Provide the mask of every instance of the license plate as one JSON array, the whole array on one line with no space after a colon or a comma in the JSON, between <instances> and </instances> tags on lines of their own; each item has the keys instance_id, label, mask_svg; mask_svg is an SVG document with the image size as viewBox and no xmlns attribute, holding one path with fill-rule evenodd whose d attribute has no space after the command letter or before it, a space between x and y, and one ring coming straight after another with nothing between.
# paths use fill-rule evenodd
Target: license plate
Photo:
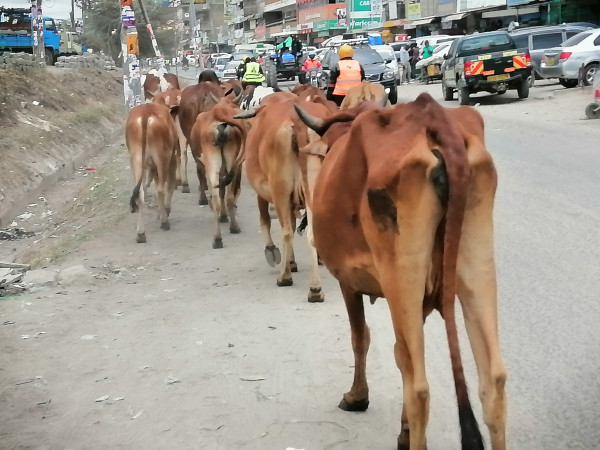
<instances>
[{"instance_id":1,"label":"license plate","mask_svg":"<svg viewBox=\"0 0 600 450\"><path fill-rule=\"evenodd\" d=\"M552 57L547 57L547 65L551 66L554 65L554 58Z\"/></svg>"},{"instance_id":2,"label":"license plate","mask_svg":"<svg viewBox=\"0 0 600 450\"><path fill-rule=\"evenodd\" d=\"M487 81L495 81L504 80L510 78L510 75L508 74L502 74L500 75L496 75L487 77Z\"/></svg>"}]
</instances>

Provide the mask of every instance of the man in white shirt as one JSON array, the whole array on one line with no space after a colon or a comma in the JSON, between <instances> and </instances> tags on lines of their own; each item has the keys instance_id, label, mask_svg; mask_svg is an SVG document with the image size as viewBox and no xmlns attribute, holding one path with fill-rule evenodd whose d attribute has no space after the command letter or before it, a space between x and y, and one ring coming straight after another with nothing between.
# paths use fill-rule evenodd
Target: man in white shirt
<instances>
[{"instance_id":1,"label":"man in white shirt","mask_svg":"<svg viewBox=\"0 0 600 450\"><path fill-rule=\"evenodd\" d=\"M402 46L398 52L397 58L399 67L399 74L400 84L405 82L408 84L411 74L409 58L408 45Z\"/></svg>"}]
</instances>

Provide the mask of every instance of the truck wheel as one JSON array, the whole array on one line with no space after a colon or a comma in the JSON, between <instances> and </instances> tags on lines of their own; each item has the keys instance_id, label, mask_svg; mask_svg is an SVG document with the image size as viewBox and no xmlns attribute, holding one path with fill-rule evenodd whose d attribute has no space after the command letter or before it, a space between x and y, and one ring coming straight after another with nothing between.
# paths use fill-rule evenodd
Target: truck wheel
<instances>
[{"instance_id":1,"label":"truck wheel","mask_svg":"<svg viewBox=\"0 0 600 450\"><path fill-rule=\"evenodd\" d=\"M529 94L530 84L529 86L529 81L526 79L521 81L521 82L517 88L518 98L523 99L528 98Z\"/></svg>"},{"instance_id":2,"label":"truck wheel","mask_svg":"<svg viewBox=\"0 0 600 450\"><path fill-rule=\"evenodd\" d=\"M559 82L563 87L568 88L572 88L577 87L578 83L578 80L576 79L571 79L559 78Z\"/></svg>"},{"instance_id":3,"label":"truck wheel","mask_svg":"<svg viewBox=\"0 0 600 450\"><path fill-rule=\"evenodd\" d=\"M460 105L469 105L470 101L468 88L464 87L460 88L461 87L457 88L457 93L458 101Z\"/></svg>"},{"instance_id":4,"label":"truck wheel","mask_svg":"<svg viewBox=\"0 0 600 450\"><path fill-rule=\"evenodd\" d=\"M596 63L592 63L587 66L586 66L584 70L583 81L584 85L589 86L593 84L595 74L599 69L599 65Z\"/></svg>"},{"instance_id":5,"label":"truck wheel","mask_svg":"<svg viewBox=\"0 0 600 450\"><path fill-rule=\"evenodd\" d=\"M48 65L54 65L55 59L54 61L54 56L51 50L49 49L45 49L45 64Z\"/></svg>"},{"instance_id":6,"label":"truck wheel","mask_svg":"<svg viewBox=\"0 0 600 450\"><path fill-rule=\"evenodd\" d=\"M395 105L396 104L398 99L397 92L397 87L395 86L391 87L390 86L390 91L388 95L388 99L392 105Z\"/></svg>"},{"instance_id":7,"label":"truck wheel","mask_svg":"<svg viewBox=\"0 0 600 450\"><path fill-rule=\"evenodd\" d=\"M445 83L444 79L442 79L442 85L443 97L445 101L452 101L453 99L453 88L448 88Z\"/></svg>"}]
</instances>

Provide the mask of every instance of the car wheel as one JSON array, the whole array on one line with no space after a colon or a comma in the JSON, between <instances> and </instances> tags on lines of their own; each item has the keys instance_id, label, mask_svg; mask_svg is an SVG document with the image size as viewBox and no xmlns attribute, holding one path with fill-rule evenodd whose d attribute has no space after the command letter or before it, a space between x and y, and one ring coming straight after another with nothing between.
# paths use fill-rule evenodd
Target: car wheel
<instances>
[{"instance_id":1,"label":"car wheel","mask_svg":"<svg viewBox=\"0 0 600 450\"><path fill-rule=\"evenodd\" d=\"M469 92L468 88L464 87L460 87L462 88L457 88L457 93L458 101L460 105L469 105L470 101Z\"/></svg>"},{"instance_id":2,"label":"car wheel","mask_svg":"<svg viewBox=\"0 0 600 450\"><path fill-rule=\"evenodd\" d=\"M528 98L529 94L530 85L529 80L526 79L521 81L521 82L517 88L518 98L523 99Z\"/></svg>"},{"instance_id":3,"label":"car wheel","mask_svg":"<svg viewBox=\"0 0 600 450\"><path fill-rule=\"evenodd\" d=\"M453 99L453 88L448 88L445 83L445 81L446 80L442 79L442 85L443 97L445 101L452 101Z\"/></svg>"},{"instance_id":4,"label":"car wheel","mask_svg":"<svg viewBox=\"0 0 600 450\"><path fill-rule=\"evenodd\" d=\"M559 78L559 82L563 87L568 88L572 88L577 87L578 83L578 80L576 79L571 79Z\"/></svg>"},{"instance_id":5,"label":"car wheel","mask_svg":"<svg viewBox=\"0 0 600 450\"><path fill-rule=\"evenodd\" d=\"M589 86L593 84L595 74L599 69L599 65L596 63L592 63L585 67L584 72L583 79L584 85Z\"/></svg>"},{"instance_id":6,"label":"car wheel","mask_svg":"<svg viewBox=\"0 0 600 450\"><path fill-rule=\"evenodd\" d=\"M388 95L388 99L392 105L395 105L397 102L398 97L397 96L397 90L396 86L392 86L394 87L391 87Z\"/></svg>"}]
</instances>

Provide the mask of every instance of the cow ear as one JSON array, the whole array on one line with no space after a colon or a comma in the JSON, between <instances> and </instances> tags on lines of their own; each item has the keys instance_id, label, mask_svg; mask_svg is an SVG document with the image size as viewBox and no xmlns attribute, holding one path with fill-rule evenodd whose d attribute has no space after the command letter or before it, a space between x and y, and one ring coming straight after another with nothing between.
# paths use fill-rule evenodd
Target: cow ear
<instances>
[{"instance_id":1,"label":"cow ear","mask_svg":"<svg viewBox=\"0 0 600 450\"><path fill-rule=\"evenodd\" d=\"M318 141L314 141L300 148L299 151L300 153L309 154L322 157L326 156L328 150L328 146L324 141L319 139Z\"/></svg>"}]
</instances>

